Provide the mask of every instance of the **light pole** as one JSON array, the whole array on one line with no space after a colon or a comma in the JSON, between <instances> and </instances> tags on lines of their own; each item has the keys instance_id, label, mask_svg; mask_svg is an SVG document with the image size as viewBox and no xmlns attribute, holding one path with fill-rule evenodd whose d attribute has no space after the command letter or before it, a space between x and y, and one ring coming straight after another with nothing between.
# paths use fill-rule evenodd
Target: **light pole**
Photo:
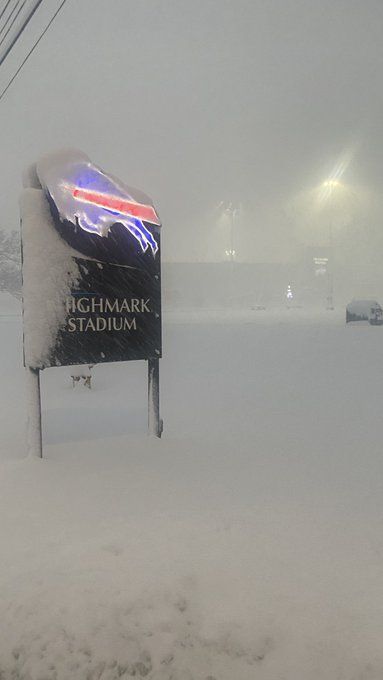
<instances>
[{"instance_id":1,"label":"light pole","mask_svg":"<svg viewBox=\"0 0 383 680\"><path fill-rule=\"evenodd\" d=\"M327 265L327 288L326 309L330 311L334 310L334 303L333 299L334 295L334 264L333 229L332 218L330 214L328 225L328 232L329 252L330 256ZM329 200L336 189L342 186L338 179L329 179L322 183L322 192L321 199L325 201Z\"/></svg>"},{"instance_id":2,"label":"light pole","mask_svg":"<svg viewBox=\"0 0 383 680\"><path fill-rule=\"evenodd\" d=\"M340 180L345 167L338 167L323 181L303 191L294 197L289 204L289 209L291 216L295 223L294 227L297 241L306 247L308 256L313 260L316 266L315 275L320 277L321 283L317 282L311 292L319 296L318 301L322 301L324 308L330 310L334 310L334 289L337 285L336 274L336 268L339 262L344 261L346 253L345 247L350 248L349 240L345 236L350 236L349 229L360 201L364 197L359 188L357 195L353 186ZM315 258L310 254L313 249L317 249ZM311 287L313 282L310 275Z\"/></svg>"},{"instance_id":3,"label":"light pole","mask_svg":"<svg viewBox=\"0 0 383 680\"><path fill-rule=\"evenodd\" d=\"M228 217L230 221L230 225L229 248L225 252L231 262L234 262L236 254L234 243L235 219L238 213L238 208L231 202L227 202L229 203L223 204L224 208L224 212Z\"/></svg>"},{"instance_id":4,"label":"light pole","mask_svg":"<svg viewBox=\"0 0 383 680\"><path fill-rule=\"evenodd\" d=\"M229 279L229 299L232 305L233 302L234 284L234 271L236 255L235 244L235 221L239 212L239 207L229 200L228 202L222 202L220 205L222 209L222 214L226 216L229 221L229 247L225 250L225 254L228 259L230 264Z\"/></svg>"}]
</instances>

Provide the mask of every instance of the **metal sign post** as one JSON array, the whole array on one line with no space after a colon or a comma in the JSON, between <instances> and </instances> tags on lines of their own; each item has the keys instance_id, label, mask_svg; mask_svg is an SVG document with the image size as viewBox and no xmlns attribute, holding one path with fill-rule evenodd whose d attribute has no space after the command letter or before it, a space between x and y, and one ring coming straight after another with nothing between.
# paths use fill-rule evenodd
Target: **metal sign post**
<instances>
[{"instance_id":1,"label":"metal sign post","mask_svg":"<svg viewBox=\"0 0 383 680\"><path fill-rule=\"evenodd\" d=\"M35 457L42 458L42 430L41 407L40 373L39 369L26 368L27 412L27 443L28 455Z\"/></svg>"},{"instance_id":2,"label":"metal sign post","mask_svg":"<svg viewBox=\"0 0 383 680\"><path fill-rule=\"evenodd\" d=\"M148 431L151 436L161 437L163 429L163 422L160 416L160 402L159 379L159 359L149 359L148 362Z\"/></svg>"}]
</instances>

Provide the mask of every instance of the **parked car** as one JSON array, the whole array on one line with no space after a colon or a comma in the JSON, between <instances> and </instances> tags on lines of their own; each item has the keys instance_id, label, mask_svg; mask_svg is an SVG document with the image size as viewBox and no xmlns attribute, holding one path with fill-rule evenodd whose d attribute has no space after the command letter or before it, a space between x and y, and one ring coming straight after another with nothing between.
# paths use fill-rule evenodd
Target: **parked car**
<instances>
[{"instance_id":1,"label":"parked car","mask_svg":"<svg viewBox=\"0 0 383 680\"><path fill-rule=\"evenodd\" d=\"M373 300L354 300L348 304L346 308L346 323L358 321L367 321L372 325L383 325L383 309L377 301Z\"/></svg>"}]
</instances>

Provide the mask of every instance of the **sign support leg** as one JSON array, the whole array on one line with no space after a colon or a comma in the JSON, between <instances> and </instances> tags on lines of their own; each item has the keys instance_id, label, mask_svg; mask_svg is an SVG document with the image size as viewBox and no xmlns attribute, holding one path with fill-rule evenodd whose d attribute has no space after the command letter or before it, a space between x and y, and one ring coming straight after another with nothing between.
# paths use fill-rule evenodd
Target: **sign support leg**
<instances>
[{"instance_id":1,"label":"sign support leg","mask_svg":"<svg viewBox=\"0 0 383 680\"><path fill-rule=\"evenodd\" d=\"M28 419L27 430L27 439L28 455L31 456L42 458L42 433L41 410L40 374L40 369L26 368L27 390L27 415Z\"/></svg>"},{"instance_id":2,"label":"sign support leg","mask_svg":"<svg viewBox=\"0 0 383 680\"><path fill-rule=\"evenodd\" d=\"M148 359L148 434L160 438L163 430L163 422L160 418L159 401L159 359L152 359Z\"/></svg>"}]
</instances>

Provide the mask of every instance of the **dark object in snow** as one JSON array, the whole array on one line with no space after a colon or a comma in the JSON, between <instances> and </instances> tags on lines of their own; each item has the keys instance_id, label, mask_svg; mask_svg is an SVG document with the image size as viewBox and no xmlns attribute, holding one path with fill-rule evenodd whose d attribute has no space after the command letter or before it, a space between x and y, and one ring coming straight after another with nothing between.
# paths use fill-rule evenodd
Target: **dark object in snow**
<instances>
[{"instance_id":1,"label":"dark object in snow","mask_svg":"<svg viewBox=\"0 0 383 680\"><path fill-rule=\"evenodd\" d=\"M354 300L346 306L346 323L361 321L367 321L372 325L383 325L383 309L377 301L373 300Z\"/></svg>"},{"instance_id":2,"label":"dark object in snow","mask_svg":"<svg viewBox=\"0 0 383 680\"><path fill-rule=\"evenodd\" d=\"M72 367L71 375L72 381L72 387L74 388L76 384L82 381L85 387L91 390L91 381L92 375L91 371L94 365L84 365L78 367L78 370L72 370L76 367Z\"/></svg>"}]
</instances>

